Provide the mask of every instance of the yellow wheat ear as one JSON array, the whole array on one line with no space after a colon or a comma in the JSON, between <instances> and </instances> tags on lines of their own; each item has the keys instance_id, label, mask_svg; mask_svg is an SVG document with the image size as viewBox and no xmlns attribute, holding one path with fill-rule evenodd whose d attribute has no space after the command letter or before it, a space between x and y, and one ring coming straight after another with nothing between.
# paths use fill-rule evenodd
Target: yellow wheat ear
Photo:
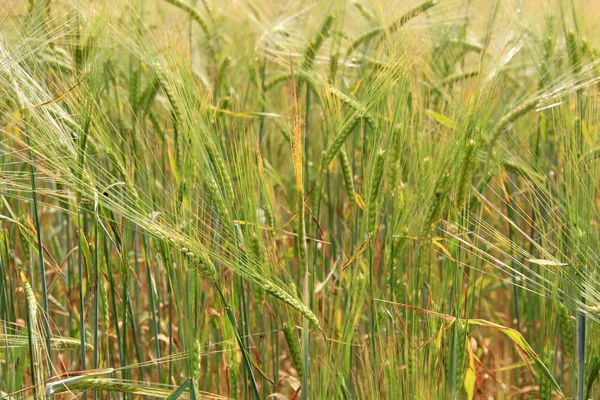
<instances>
[{"instance_id":1,"label":"yellow wheat ear","mask_svg":"<svg viewBox=\"0 0 600 400\"><path fill-rule=\"evenodd\" d=\"M303 149L302 145L303 143L301 122L296 89L294 71L292 62L290 58L290 63L292 86L292 113L293 111L292 120L292 131L291 144L293 167L294 173L295 175L296 189L298 193L303 195L304 190L303 179L303 170L302 166L303 158Z\"/></svg>"}]
</instances>

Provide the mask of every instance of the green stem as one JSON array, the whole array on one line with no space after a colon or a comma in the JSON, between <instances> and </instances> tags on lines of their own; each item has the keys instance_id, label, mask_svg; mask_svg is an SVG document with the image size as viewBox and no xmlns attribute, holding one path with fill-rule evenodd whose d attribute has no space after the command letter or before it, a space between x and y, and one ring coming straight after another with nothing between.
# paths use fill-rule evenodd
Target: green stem
<instances>
[{"instance_id":1,"label":"green stem","mask_svg":"<svg viewBox=\"0 0 600 400\"><path fill-rule=\"evenodd\" d=\"M41 227L38 209L37 187L35 174L36 172L33 159L33 152L30 151L31 162L29 166L32 191L33 209L33 216L37 237L37 245L40 268L40 276L42 296L42 305L44 312L43 324L44 330L45 341L48 358L50 357L50 340L49 309L47 293L46 270L44 261L43 244L41 236ZM50 363L49 358L48 361Z\"/></svg>"},{"instance_id":2,"label":"green stem","mask_svg":"<svg viewBox=\"0 0 600 400\"><path fill-rule=\"evenodd\" d=\"M250 378L251 387L254 398L258 400L261 398L255 378L252 370L252 366L251 362L249 358L250 357L239 334L235 318L233 312L229 306L225 297L218 283L215 280L214 285L222 300L223 301L228 318L231 324L237 341L240 348L245 365Z\"/></svg>"}]
</instances>

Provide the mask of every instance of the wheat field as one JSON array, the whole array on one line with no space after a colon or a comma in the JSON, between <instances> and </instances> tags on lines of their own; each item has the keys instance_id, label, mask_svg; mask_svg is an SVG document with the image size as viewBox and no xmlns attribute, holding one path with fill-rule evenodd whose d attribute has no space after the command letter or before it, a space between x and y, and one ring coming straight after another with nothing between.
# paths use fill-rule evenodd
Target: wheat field
<instances>
[{"instance_id":1,"label":"wheat field","mask_svg":"<svg viewBox=\"0 0 600 400\"><path fill-rule=\"evenodd\" d=\"M0 7L0 399L344 399L600 399L600 48L599 35L600 3L595 0L344 0L294 1L236 0L4 0Z\"/></svg>"}]
</instances>

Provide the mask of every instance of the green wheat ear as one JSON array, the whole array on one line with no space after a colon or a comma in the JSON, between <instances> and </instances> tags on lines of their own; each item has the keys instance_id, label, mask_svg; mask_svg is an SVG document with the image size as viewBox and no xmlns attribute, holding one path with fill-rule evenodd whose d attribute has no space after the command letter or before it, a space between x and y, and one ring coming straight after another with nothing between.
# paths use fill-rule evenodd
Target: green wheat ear
<instances>
[{"instance_id":1,"label":"green wheat ear","mask_svg":"<svg viewBox=\"0 0 600 400\"><path fill-rule=\"evenodd\" d=\"M181 0L165 0L169 3L181 9L187 13L190 17L192 19L198 23L205 35L210 36L210 31L207 23L200 13L193 7L189 4Z\"/></svg>"},{"instance_id":2,"label":"green wheat ear","mask_svg":"<svg viewBox=\"0 0 600 400\"><path fill-rule=\"evenodd\" d=\"M335 136L325 152L322 163L321 168L325 170L339 151L345 141L355 128L363 117L359 114L355 114L347 121L345 121L341 129Z\"/></svg>"},{"instance_id":3,"label":"green wheat ear","mask_svg":"<svg viewBox=\"0 0 600 400\"><path fill-rule=\"evenodd\" d=\"M44 361L42 345L42 339L38 323L38 303L34 292L24 272L22 270L20 273L23 289L26 297L27 313L27 333L29 345L29 356L34 396L37 398L41 390L41 386L44 380L44 370L43 363Z\"/></svg>"},{"instance_id":4,"label":"green wheat ear","mask_svg":"<svg viewBox=\"0 0 600 400\"><path fill-rule=\"evenodd\" d=\"M574 363L575 358L574 351L574 343L573 328L571 318L569 314L568 308L563 304L558 304L558 320L560 331L561 338L561 342L568 358Z\"/></svg>"},{"instance_id":5,"label":"green wheat ear","mask_svg":"<svg viewBox=\"0 0 600 400\"><path fill-rule=\"evenodd\" d=\"M326 38L329 36L330 30L334 20L334 15L328 14L321 25L318 30L316 36L311 43L310 43L305 51L304 56L303 66L304 70L310 70L312 67L317 53L323 44Z\"/></svg>"},{"instance_id":6,"label":"green wheat ear","mask_svg":"<svg viewBox=\"0 0 600 400\"><path fill-rule=\"evenodd\" d=\"M354 180L350 163L346 152L342 149L340 152L340 160L342 172L344 180L344 185L347 193L352 202L354 200L356 195L354 187Z\"/></svg>"},{"instance_id":7,"label":"green wheat ear","mask_svg":"<svg viewBox=\"0 0 600 400\"><path fill-rule=\"evenodd\" d=\"M284 322L283 327L284 336L289 348L291 357L299 378L301 381L302 377L302 373L303 369L302 364L302 358L300 348L298 341L298 337L291 326Z\"/></svg>"},{"instance_id":8,"label":"green wheat ear","mask_svg":"<svg viewBox=\"0 0 600 400\"><path fill-rule=\"evenodd\" d=\"M539 382L539 396L540 400L550 400L552 397L552 385L549 379L544 375L540 373ZM542 359L545 364L549 365L550 353L550 348L545 345L542 354Z\"/></svg>"},{"instance_id":9,"label":"green wheat ear","mask_svg":"<svg viewBox=\"0 0 600 400\"><path fill-rule=\"evenodd\" d=\"M380 150L376 157L374 168L370 177L369 193L367 209L368 222L367 223L367 230L371 235L376 229L376 227L380 189L383 177L384 167L386 156L385 150Z\"/></svg>"},{"instance_id":10,"label":"green wheat ear","mask_svg":"<svg viewBox=\"0 0 600 400\"><path fill-rule=\"evenodd\" d=\"M250 247L251 247L251 252L254 256L257 261L258 265L258 270L263 271L265 267L266 263L264 252L259 239L256 234L252 234ZM252 286L257 305L259 305L261 315L263 312L263 306L266 298L266 294L264 289L259 285L254 284Z\"/></svg>"},{"instance_id":11,"label":"green wheat ear","mask_svg":"<svg viewBox=\"0 0 600 400\"><path fill-rule=\"evenodd\" d=\"M460 320L456 320L453 325L454 325L449 334L448 348L445 359L445 371L449 386L453 391L455 393L462 392L464 377L466 371L467 359L467 354L466 347L468 338L467 334L468 324L463 324Z\"/></svg>"},{"instance_id":12,"label":"green wheat ear","mask_svg":"<svg viewBox=\"0 0 600 400\"><path fill-rule=\"evenodd\" d=\"M456 207L458 208L462 207L463 201L464 203L466 193L470 185L471 176L476 153L477 143L475 140L469 139L465 146L464 153L460 168L458 181L457 188L458 191L456 197Z\"/></svg>"},{"instance_id":13,"label":"green wheat ear","mask_svg":"<svg viewBox=\"0 0 600 400\"><path fill-rule=\"evenodd\" d=\"M284 291L278 286L266 280L262 287L265 291L274 297L282 301L298 311L311 322L322 332L322 329L319 320L309 308L303 304L300 300Z\"/></svg>"},{"instance_id":14,"label":"green wheat ear","mask_svg":"<svg viewBox=\"0 0 600 400\"><path fill-rule=\"evenodd\" d=\"M201 371L202 351L202 347L198 339L195 339L192 348L190 351L190 357L191 371L190 376L195 382L198 387L201 377L200 373Z\"/></svg>"},{"instance_id":15,"label":"green wheat ear","mask_svg":"<svg viewBox=\"0 0 600 400\"><path fill-rule=\"evenodd\" d=\"M404 14L397 20L391 24L386 28L375 28L366 32L353 41L346 51L346 56L349 56L367 41L377 38L382 41L386 34L390 34L397 30L414 18L423 13L438 3L438 0L428 0L416 6Z\"/></svg>"}]
</instances>

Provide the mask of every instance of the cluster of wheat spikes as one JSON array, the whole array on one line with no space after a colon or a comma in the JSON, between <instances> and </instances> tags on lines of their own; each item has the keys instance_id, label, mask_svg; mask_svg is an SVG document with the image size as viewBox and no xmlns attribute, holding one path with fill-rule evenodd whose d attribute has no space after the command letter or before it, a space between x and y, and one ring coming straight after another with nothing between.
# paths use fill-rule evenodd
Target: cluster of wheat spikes
<instances>
[{"instance_id":1,"label":"cluster of wheat spikes","mask_svg":"<svg viewBox=\"0 0 600 400\"><path fill-rule=\"evenodd\" d=\"M598 398L600 360L600 43L594 42L600 6L591 0L288 1L140 0L8 0L0 8L0 399L91 398L377 399Z\"/></svg>"}]
</instances>

